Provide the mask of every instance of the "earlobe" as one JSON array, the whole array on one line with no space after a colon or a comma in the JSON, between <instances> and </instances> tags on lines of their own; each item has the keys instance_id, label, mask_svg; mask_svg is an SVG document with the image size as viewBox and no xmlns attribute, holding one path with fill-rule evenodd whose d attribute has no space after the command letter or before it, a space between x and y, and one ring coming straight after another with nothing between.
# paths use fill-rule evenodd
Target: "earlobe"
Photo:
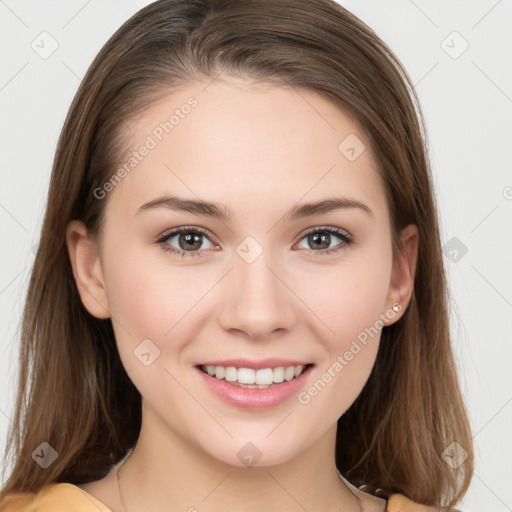
<instances>
[{"instance_id":1,"label":"earlobe","mask_svg":"<svg viewBox=\"0 0 512 512\"><path fill-rule=\"evenodd\" d=\"M66 232L66 240L71 264L76 285L83 304L90 314L98 318L104 319L110 317L110 310L107 297L100 258L97 243L89 237L85 226L82 222L74 220L68 224Z\"/></svg>"},{"instance_id":2,"label":"earlobe","mask_svg":"<svg viewBox=\"0 0 512 512\"><path fill-rule=\"evenodd\" d=\"M410 301L414 288L418 252L419 238L419 233L416 225L412 224L407 226L401 231L400 236L401 247L398 248L398 253L394 259L393 264L392 272L386 305L386 312L392 311L395 313L387 316L392 318L388 325L394 323L402 316Z\"/></svg>"}]
</instances>

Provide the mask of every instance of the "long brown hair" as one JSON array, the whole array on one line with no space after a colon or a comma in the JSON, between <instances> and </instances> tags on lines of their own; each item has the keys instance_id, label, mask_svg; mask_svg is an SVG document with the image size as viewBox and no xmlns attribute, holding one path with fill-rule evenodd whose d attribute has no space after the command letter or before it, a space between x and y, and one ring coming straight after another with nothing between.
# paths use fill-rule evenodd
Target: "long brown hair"
<instances>
[{"instance_id":1,"label":"long brown hair","mask_svg":"<svg viewBox=\"0 0 512 512\"><path fill-rule=\"evenodd\" d=\"M6 449L6 467L11 453L13 464L0 498L18 492L36 492L49 483L65 482L77 484L101 479L135 445L141 426L141 396L128 377L118 355L111 320L96 319L83 307L72 273L65 237L66 227L73 218L83 221L92 235L99 234L106 201L97 200L93 192L111 176L127 146L122 127L173 88L200 79L213 79L220 73L316 91L353 116L368 135L384 183L391 215L394 251L398 250L398 230L412 223L419 228L419 252L413 296L401 320L383 330L375 366L360 396L339 420L335 465L351 483L403 494L425 505L454 506L466 492L474 469L471 431L458 382L450 341L446 283L423 117L411 80L393 53L368 26L332 0L160 0L143 8L117 30L91 64L70 107L56 151L42 231L28 289L22 321L17 401ZM45 470L33 461L32 453L44 441L58 453L57 459ZM455 469L445 461L444 452L455 441L467 452L467 459Z\"/></svg>"}]
</instances>

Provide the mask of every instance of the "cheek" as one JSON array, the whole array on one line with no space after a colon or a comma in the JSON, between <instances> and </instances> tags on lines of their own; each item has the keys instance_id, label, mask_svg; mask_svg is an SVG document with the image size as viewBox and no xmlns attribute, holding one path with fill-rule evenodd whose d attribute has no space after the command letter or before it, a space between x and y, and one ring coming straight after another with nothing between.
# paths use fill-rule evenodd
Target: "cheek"
<instances>
[{"instance_id":1,"label":"cheek","mask_svg":"<svg viewBox=\"0 0 512 512\"><path fill-rule=\"evenodd\" d=\"M373 327L383 312L389 288L391 261L387 259L368 258L366 262L361 259L357 265L340 265L326 270L318 271L302 279L302 289L299 293L301 297L308 297L306 304L319 318L318 324L324 327L321 337L330 353L334 352L345 351L351 340L355 338L366 329Z\"/></svg>"},{"instance_id":2,"label":"cheek","mask_svg":"<svg viewBox=\"0 0 512 512\"><path fill-rule=\"evenodd\" d=\"M157 410L165 410L173 403L177 414L183 414L182 421L186 425L186 415L197 414L193 403L172 376L177 374L181 353L196 333L197 327L194 319L198 302L214 284L206 275L204 279L198 279L197 271L175 267L166 262L165 255L154 258L148 257L148 248L133 248L124 252L118 259L111 257L105 271L105 279L108 284L108 294L119 355L130 378L141 394Z\"/></svg>"},{"instance_id":3,"label":"cheek","mask_svg":"<svg viewBox=\"0 0 512 512\"><path fill-rule=\"evenodd\" d=\"M319 410L327 411L333 421L347 410L360 393L372 370L378 351L386 298L388 293L392 259L384 252L378 257L368 254L368 258L360 257L356 263L337 266L303 280L302 296L309 296L308 306L318 317L316 336L322 341L325 357L319 366L315 380L299 399L300 403L306 404L312 401Z\"/></svg>"},{"instance_id":4,"label":"cheek","mask_svg":"<svg viewBox=\"0 0 512 512\"><path fill-rule=\"evenodd\" d=\"M106 265L105 278L108 285L108 298L120 351L132 351L145 339L149 339L162 351L161 356L167 356L171 346L174 356L194 333L194 317L199 310L198 303L201 299L215 283L212 273L205 272L204 277L199 278L194 266L180 267L166 261L166 256L158 254L154 257L148 258L148 247L140 247L124 252L119 258L111 257Z\"/></svg>"}]
</instances>

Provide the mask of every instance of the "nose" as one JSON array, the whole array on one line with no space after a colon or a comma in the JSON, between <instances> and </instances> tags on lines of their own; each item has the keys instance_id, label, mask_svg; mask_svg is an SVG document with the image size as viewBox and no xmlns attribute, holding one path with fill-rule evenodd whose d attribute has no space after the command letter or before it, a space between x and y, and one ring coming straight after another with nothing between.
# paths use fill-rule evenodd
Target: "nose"
<instances>
[{"instance_id":1,"label":"nose","mask_svg":"<svg viewBox=\"0 0 512 512\"><path fill-rule=\"evenodd\" d=\"M268 251L264 251L255 261L249 262L234 254L234 267L224 281L224 287L222 295L222 301L218 318L223 329L234 334L242 335L252 340L266 340L277 334L281 335L288 330L292 329L299 316L299 301L293 292L290 273L285 271L276 260L266 256Z\"/></svg>"}]
</instances>

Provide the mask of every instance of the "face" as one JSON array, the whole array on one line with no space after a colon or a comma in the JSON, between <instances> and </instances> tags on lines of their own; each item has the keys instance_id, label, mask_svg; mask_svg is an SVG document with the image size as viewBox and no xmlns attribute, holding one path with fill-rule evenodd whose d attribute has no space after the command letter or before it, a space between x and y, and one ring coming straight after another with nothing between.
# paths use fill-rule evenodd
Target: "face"
<instances>
[{"instance_id":1,"label":"face","mask_svg":"<svg viewBox=\"0 0 512 512\"><path fill-rule=\"evenodd\" d=\"M290 460L334 430L338 419L358 397L374 365L382 327L399 319L392 305L407 300L403 265L393 260L390 222L384 188L365 133L347 115L314 92L217 78L213 83L198 83L174 92L133 121L126 139L130 145L126 168L96 192L99 201L105 201L106 216L99 246L75 235L81 230L73 222L68 229L68 242L82 301L94 316L112 318L120 356L129 376L143 397L143 426L164 438L179 440L218 460L241 467L250 456L259 458L258 464L277 464ZM192 202L215 203L211 206L192 206Z\"/></svg>"}]
</instances>

